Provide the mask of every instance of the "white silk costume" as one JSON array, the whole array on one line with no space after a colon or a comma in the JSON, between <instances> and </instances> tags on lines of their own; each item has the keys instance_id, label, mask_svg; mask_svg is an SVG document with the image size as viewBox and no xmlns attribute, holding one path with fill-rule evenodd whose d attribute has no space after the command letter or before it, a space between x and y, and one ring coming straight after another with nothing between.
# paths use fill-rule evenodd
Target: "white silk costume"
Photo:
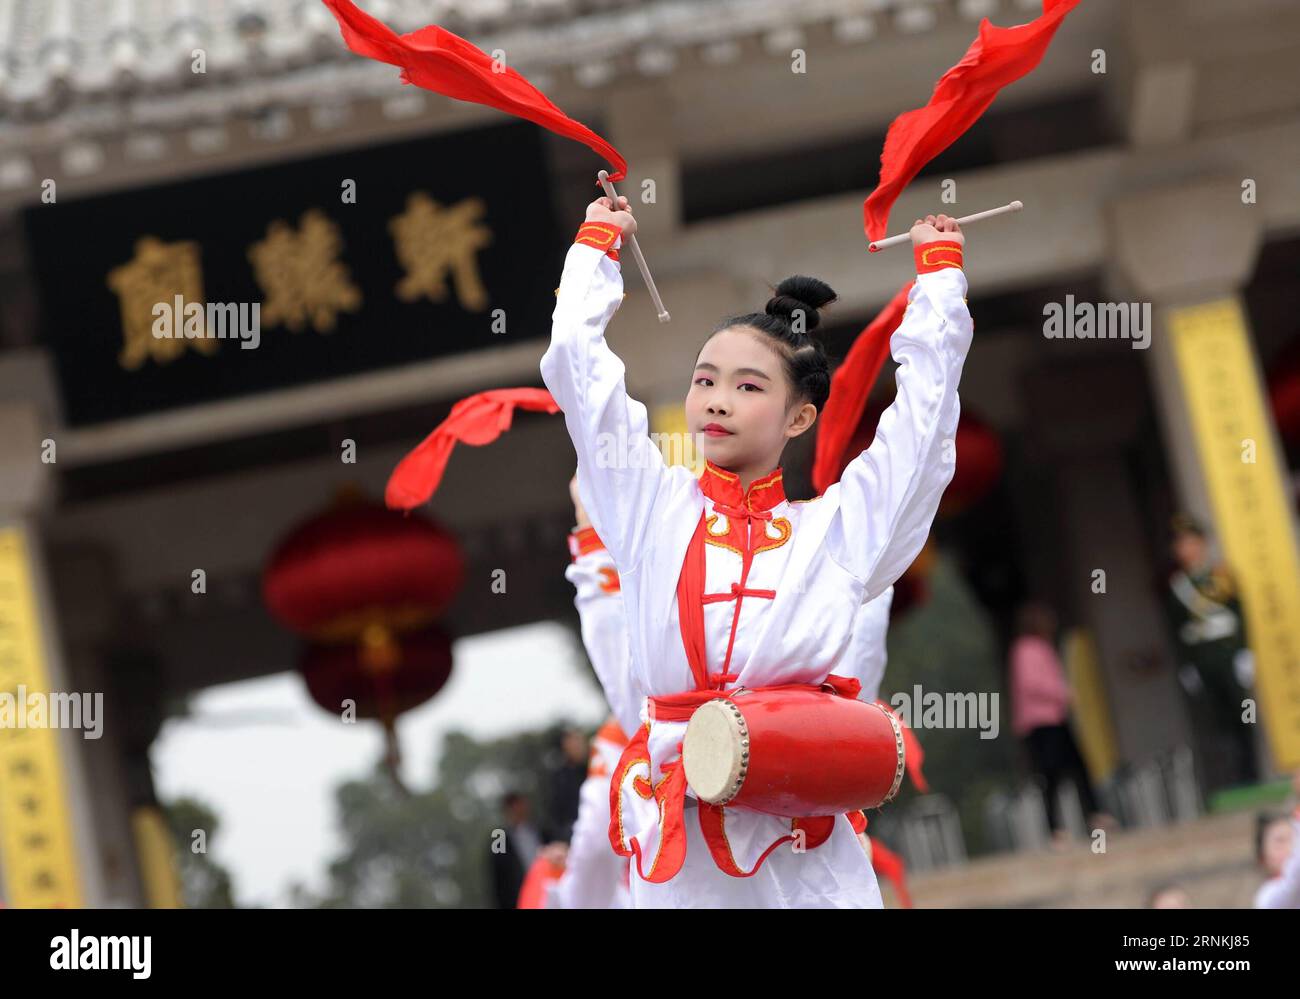
<instances>
[{"instance_id":1,"label":"white silk costume","mask_svg":"<svg viewBox=\"0 0 1300 999\"><path fill-rule=\"evenodd\" d=\"M592 528L577 530L570 535L572 561L564 573L575 588L575 606L579 614L582 641L615 720L625 733L635 732L641 723L641 711L645 692L634 684L633 673L629 668L629 647L620 578L613 558Z\"/></svg>"},{"instance_id":2,"label":"white silk costume","mask_svg":"<svg viewBox=\"0 0 1300 999\"><path fill-rule=\"evenodd\" d=\"M578 488L589 517L619 568L629 637L632 683L647 693L647 757L619 775L618 809L611 823L622 846L636 854L631 893L636 907L881 907L875 876L847 817L836 816L829 838L812 850L777 849L791 839L797 820L725 808L725 854L703 830L705 808L688 808L674 820L661 787L680 787L680 747L686 722L655 719L653 699L692 690L824 683L828 674L844 669L857 609L886 590L918 555L954 467L951 452L959 415L958 380L972 337L972 322L964 301L967 283L958 262L918 274L903 320L890 341L898 365L896 399L880 419L875 440L822 496L802 504L785 501L779 468L741 489L738 476L710 462L698 479L686 468L667 465L649 436L647 409L626 395L623 364L606 343L603 331L623 299L620 266L593 237L589 222L567 253L553 318L552 340L540 363L543 379L562 410L578 456ZM692 664L684 641L677 594L684 558L705 517L704 647L707 679ZM742 876L725 873L719 856L726 856Z\"/></svg>"},{"instance_id":3,"label":"white silk costume","mask_svg":"<svg viewBox=\"0 0 1300 999\"><path fill-rule=\"evenodd\" d=\"M644 696L632 688L626 621L617 570L610 555L591 528L571 533L572 561L565 574L574 587L583 643L613 713L614 724L603 725L592 741L592 765L580 791L580 801L563 876L548 887L548 908L628 908L630 901L626 880L628 861L613 852L608 841L610 780L627 741L625 733L638 729ZM886 664L885 642L893 587L859 609L846 663L839 673L859 679L862 685L861 700L875 700Z\"/></svg>"},{"instance_id":4,"label":"white silk costume","mask_svg":"<svg viewBox=\"0 0 1300 999\"><path fill-rule=\"evenodd\" d=\"M590 528L570 535L574 558L564 575L575 587L575 605L579 613L583 643L613 713L613 721L601 727L593 740L589 773L580 790L578 814L574 824L564 873L548 890L548 907L571 909L627 908L631 905L627 883L628 861L613 851L608 837L610 780L627 741L626 732L637 730L642 696L632 689L626 626L617 572L609 554Z\"/></svg>"},{"instance_id":5,"label":"white silk costume","mask_svg":"<svg viewBox=\"0 0 1300 999\"><path fill-rule=\"evenodd\" d=\"M608 834L610 778L626 744L626 738L616 724L610 721L593 738L588 776L580 788L578 815L574 823L563 874L548 888L547 907L569 909L621 909L631 907L628 880L628 860L612 851Z\"/></svg>"}]
</instances>

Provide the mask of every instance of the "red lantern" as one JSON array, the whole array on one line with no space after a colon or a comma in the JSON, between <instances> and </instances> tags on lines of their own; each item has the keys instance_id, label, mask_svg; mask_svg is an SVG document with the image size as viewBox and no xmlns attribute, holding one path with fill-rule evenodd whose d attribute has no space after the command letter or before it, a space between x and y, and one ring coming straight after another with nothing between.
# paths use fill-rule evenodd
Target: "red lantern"
<instances>
[{"instance_id":1,"label":"red lantern","mask_svg":"<svg viewBox=\"0 0 1300 999\"><path fill-rule=\"evenodd\" d=\"M978 418L968 413L961 413L955 440L956 465L953 478L946 489L940 503L939 512L942 516L961 512L981 499L997 484L1002 472L1004 462L1003 449L998 435Z\"/></svg>"},{"instance_id":2,"label":"red lantern","mask_svg":"<svg viewBox=\"0 0 1300 999\"><path fill-rule=\"evenodd\" d=\"M391 722L397 715L429 700L445 685L452 671L452 645L450 637L441 627L434 625L402 636L395 642L392 659L381 663L367 656L363 646L352 644L310 644L304 647L298 664L311 697L325 710L339 715L346 701L355 702L357 717Z\"/></svg>"},{"instance_id":3,"label":"red lantern","mask_svg":"<svg viewBox=\"0 0 1300 999\"><path fill-rule=\"evenodd\" d=\"M351 486L343 491L331 508L300 525L276 550L263 575L263 596L268 609L285 626L310 640L299 664L311 696L327 711L339 713L346 699L355 702L358 717L380 719L387 739L386 762L399 788L399 756L394 727L397 714L429 699L444 685L451 671L451 638L431 623L448 607L462 583L465 569L463 556L455 538L424 515L398 513L364 498Z\"/></svg>"},{"instance_id":4,"label":"red lantern","mask_svg":"<svg viewBox=\"0 0 1300 999\"><path fill-rule=\"evenodd\" d=\"M400 753L395 726L397 715L430 699L443 688L452 670L451 638L436 624L396 638L384 629L369 631L360 643L330 644L315 643L304 647L298 666L312 698L324 709L338 715L350 701L357 717L380 720L385 734L385 764L398 787L405 790L399 775Z\"/></svg>"},{"instance_id":5,"label":"red lantern","mask_svg":"<svg viewBox=\"0 0 1300 999\"><path fill-rule=\"evenodd\" d=\"M372 646L384 645L383 633L398 634L429 624L447 608L462 584L465 568L463 555L454 537L425 516L394 512L347 489L330 509L304 522L277 548L263 576L263 597L270 612L289 629L315 641L359 641L369 633Z\"/></svg>"}]
</instances>

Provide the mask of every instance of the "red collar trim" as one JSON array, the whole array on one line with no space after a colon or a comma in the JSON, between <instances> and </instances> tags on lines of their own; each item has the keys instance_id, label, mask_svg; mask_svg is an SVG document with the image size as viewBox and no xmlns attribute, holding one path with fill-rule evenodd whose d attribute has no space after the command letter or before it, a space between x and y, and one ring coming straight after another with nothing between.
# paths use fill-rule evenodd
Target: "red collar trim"
<instances>
[{"instance_id":1,"label":"red collar trim","mask_svg":"<svg viewBox=\"0 0 1300 999\"><path fill-rule=\"evenodd\" d=\"M783 477L781 467L752 482L747 493L741 487L739 475L719 467L710 460L706 460L705 468L699 479L702 492L714 502L758 512L769 510L786 500L782 482Z\"/></svg>"}]
</instances>

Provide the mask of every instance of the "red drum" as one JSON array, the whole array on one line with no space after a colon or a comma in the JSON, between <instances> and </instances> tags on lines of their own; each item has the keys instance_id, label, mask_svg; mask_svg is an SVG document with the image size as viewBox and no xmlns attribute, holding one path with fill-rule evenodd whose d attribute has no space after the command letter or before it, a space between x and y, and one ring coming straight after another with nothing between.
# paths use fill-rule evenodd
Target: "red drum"
<instances>
[{"instance_id":1,"label":"red drum","mask_svg":"<svg viewBox=\"0 0 1300 999\"><path fill-rule=\"evenodd\" d=\"M879 806L896 796L904 771L904 746L901 728L894 716L878 705L844 697L824 689L796 688L741 689L724 699L708 701L692 712L683 741L682 760L687 783L701 801L787 817L825 816Z\"/></svg>"}]
</instances>

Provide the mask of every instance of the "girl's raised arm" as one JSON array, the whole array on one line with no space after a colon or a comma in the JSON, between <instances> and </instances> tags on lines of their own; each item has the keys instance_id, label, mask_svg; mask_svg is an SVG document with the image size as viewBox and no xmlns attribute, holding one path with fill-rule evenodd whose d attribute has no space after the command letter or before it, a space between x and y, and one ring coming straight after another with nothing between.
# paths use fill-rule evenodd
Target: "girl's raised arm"
<instances>
[{"instance_id":1,"label":"girl's raised arm","mask_svg":"<svg viewBox=\"0 0 1300 999\"><path fill-rule=\"evenodd\" d=\"M964 299L968 286L962 267L962 246L959 240L941 239L915 246L918 275L902 322L891 338L891 352L898 363L896 399L881 417L873 444L849 464L839 482L830 489L840 489L839 504L826 541L832 558L866 585L865 599L873 599L896 581L920 552L955 467L955 438L959 414L958 381L973 335L973 324ZM940 216L941 235L956 231L944 228Z\"/></svg>"},{"instance_id":2,"label":"girl's raised arm","mask_svg":"<svg viewBox=\"0 0 1300 999\"><path fill-rule=\"evenodd\" d=\"M639 566L656 497L669 476L662 455L650 438L647 407L626 395L624 364L605 342L604 329L623 299L623 285L616 251L623 230L616 220L631 216L625 211L609 212L607 199L601 199L588 208L588 220L581 227L567 254L554 311L551 342L540 363L544 383L560 406L577 454L580 494L591 521L623 574L631 574Z\"/></svg>"}]
</instances>

